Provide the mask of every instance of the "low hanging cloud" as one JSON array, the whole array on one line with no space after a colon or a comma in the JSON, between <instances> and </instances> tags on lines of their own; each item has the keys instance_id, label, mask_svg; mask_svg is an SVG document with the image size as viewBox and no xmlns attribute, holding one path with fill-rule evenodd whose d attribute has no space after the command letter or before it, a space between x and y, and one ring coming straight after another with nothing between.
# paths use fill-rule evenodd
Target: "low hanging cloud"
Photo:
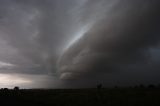
<instances>
[{"instance_id":1,"label":"low hanging cloud","mask_svg":"<svg viewBox=\"0 0 160 106\"><path fill-rule=\"evenodd\" d=\"M45 82L49 81L48 87L53 81L53 87L63 84L65 86L69 86L74 83L81 85L91 85L98 81L106 82L110 85L121 82L132 83L136 83L136 80L149 83L150 81L157 82L160 80L157 76L160 74L156 68L159 69L160 54L159 47L159 39L160 15L159 11L160 3L158 0L94 0L39 0L1 0L0 3L0 73L5 74L22 74L27 76L25 77L35 81L43 76ZM37 86L42 85L48 86L47 85L39 82ZM34 75L38 77L28 77Z\"/></svg>"},{"instance_id":2,"label":"low hanging cloud","mask_svg":"<svg viewBox=\"0 0 160 106\"><path fill-rule=\"evenodd\" d=\"M153 74L155 75L154 71L157 67L157 63L152 57L153 53L151 53L151 49L156 49L156 47L159 43L159 37L160 32L159 31L160 23L159 19L160 17L159 10L160 2L155 0L151 1L147 0L137 1L130 0L128 1L126 0L118 1L114 0L117 2L109 8L109 12L107 11L103 13L103 18L99 20L78 40L72 45L71 45L69 49L65 51L59 62L59 72L62 79L74 79L78 78L83 79L89 78L93 75L93 80L104 80L109 76L113 76L112 80L119 78L114 76L115 72L119 73L123 73L127 70L126 76L119 74L120 79L127 76L127 74L132 73L131 76L135 74L135 80L137 75L148 76L151 72L146 71L148 70L153 70ZM106 9L106 5L100 7L102 11ZM103 76L97 78L94 76L99 76L97 75Z\"/></svg>"}]
</instances>

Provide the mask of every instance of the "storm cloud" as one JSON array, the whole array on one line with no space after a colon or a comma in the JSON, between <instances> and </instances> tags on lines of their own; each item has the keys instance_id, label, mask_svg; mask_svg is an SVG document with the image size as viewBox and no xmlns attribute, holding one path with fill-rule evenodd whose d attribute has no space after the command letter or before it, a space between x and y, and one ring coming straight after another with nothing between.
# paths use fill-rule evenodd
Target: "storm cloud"
<instances>
[{"instance_id":1,"label":"storm cloud","mask_svg":"<svg viewBox=\"0 0 160 106\"><path fill-rule=\"evenodd\" d=\"M160 10L159 6L159 2L155 1L132 1L134 0L127 1L123 0L121 1L117 1L109 9L111 10L103 13L103 18L94 23L91 28L66 51L61 58L60 63L60 68L61 78L67 79L70 78L77 78L79 77L84 79L88 78L93 77L92 80L107 80L107 76L108 77L112 76L112 79L109 78L110 81L114 80L118 82L122 80L123 83L128 81L124 81L124 77L129 80L131 76L131 82L137 79L139 83L143 83L142 79L146 79L146 82L150 80L151 81L156 80L152 77L160 73L154 71L159 69L159 65L156 65L160 62L153 59L153 55L158 54L158 51L153 53L152 50L156 50L160 47L156 47L159 45L159 29L160 25L159 20L160 16L159 11ZM103 4L103 11L108 6ZM117 74L115 73L119 73L119 76L113 76ZM148 77L152 73L153 76ZM157 83L160 79L156 79ZM141 78L138 78L139 75ZM95 76L99 76L98 78Z\"/></svg>"},{"instance_id":2,"label":"storm cloud","mask_svg":"<svg viewBox=\"0 0 160 106\"><path fill-rule=\"evenodd\" d=\"M123 85L139 83L159 83L160 80L157 75L160 75L159 68L160 55L159 46L159 42L160 12L159 14L160 6L160 2L156 0L83 0L10 0L1 0L0 3L0 73L5 74L15 74L20 76L27 76L26 79L32 79L32 81L36 83L38 79L41 79L37 86L41 85L47 87L46 83L48 80L48 87L53 84L53 87L63 84L67 86L73 85L78 86L88 86L100 82L105 83L108 85L122 84Z\"/></svg>"}]
</instances>

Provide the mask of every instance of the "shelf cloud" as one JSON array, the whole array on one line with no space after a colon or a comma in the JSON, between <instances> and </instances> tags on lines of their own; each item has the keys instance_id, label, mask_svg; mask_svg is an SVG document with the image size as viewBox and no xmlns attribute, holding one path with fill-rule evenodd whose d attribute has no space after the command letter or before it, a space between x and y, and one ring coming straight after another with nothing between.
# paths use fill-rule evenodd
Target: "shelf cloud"
<instances>
[{"instance_id":1,"label":"shelf cloud","mask_svg":"<svg viewBox=\"0 0 160 106\"><path fill-rule=\"evenodd\" d=\"M140 83L159 83L160 79L158 77L160 74L159 69L160 53L159 48L160 20L160 1L156 0L100 0L44 0L1 0L0 3L0 73L5 74L22 74L28 76L40 76L39 79L43 77L46 82L47 79L49 86L53 81L53 87L60 85L69 86L73 85L78 86L90 86L96 83L101 82L108 86L117 84L126 85ZM40 85L48 86L41 82ZM33 78L30 79L36 80L37 77Z\"/></svg>"}]
</instances>

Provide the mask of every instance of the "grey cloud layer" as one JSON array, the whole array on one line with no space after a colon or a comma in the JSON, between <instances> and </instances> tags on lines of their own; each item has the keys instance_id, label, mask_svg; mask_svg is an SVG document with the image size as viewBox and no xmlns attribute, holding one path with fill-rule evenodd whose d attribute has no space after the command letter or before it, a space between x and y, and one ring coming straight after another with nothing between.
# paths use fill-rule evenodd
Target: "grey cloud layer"
<instances>
[{"instance_id":1,"label":"grey cloud layer","mask_svg":"<svg viewBox=\"0 0 160 106\"><path fill-rule=\"evenodd\" d=\"M77 42L68 49L61 58L59 71L62 78L78 78L78 76L81 78L89 78L93 74L93 80L106 79L107 81L107 77L113 76L112 80L121 80L125 77L130 75L135 81L136 76L142 76L141 82L143 78L147 80L151 79L151 77L145 78L144 77L152 73L154 77L154 75L159 74L159 72L155 71L158 63L152 58L153 53L150 53L150 48L155 49L155 47L159 42L159 37L160 31L159 33L160 21L159 22L160 15L159 10L160 2L155 0L151 1L147 0L147 1L141 0L143 1L124 0L118 1L111 7L109 12L104 13L104 17L100 20L96 22L88 32ZM119 77L115 77L116 74L113 72L119 72L124 73L119 75ZM102 77L96 78L96 74L98 76L99 73ZM105 10L107 6L103 6L103 10ZM110 75L111 72L114 75ZM122 74L125 74L126 73L126 76ZM128 72L124 72L127 70ZM153 69L153 73L151 72ZM157 81L160 79L156 79ZM156 54L159 52L155 53Z\"/></svg>"},{"instance_id":2,"label":"grey cloud layer","mask_svg":"<svg viewBox=\"0 0 160 106\"><path fill-rule=\"evenodd\" d=\"M74 79L69 81L64 81L65 84L70 84L76 81L83 85L84 80L86 84L90 82L94 82L98 80L102 80L111 84L114 80L119 80L124 81L123 77L134 79L133 75L138 76L141 82L143 78L149 81L154 76L154 81L159 81L159 79L155 76L160 74L155 68L158 68L159 58L159 40L160 15L159 11L160 3L158 0L86 0L0 0L0 61L4 63L0 64L0 72L5 73L39 74L52 74L58 72L63 79ZM15 66L1 66L6 63L9 63ZM148 77L152 72L153 76ZM81 80L74 80L77 78Z\"/></svg>"},{"instance_id":3,"label":"grey cloud layer","mask_svg":"<svg viewBox=\"0 0 160 106\"><path fill-rule=\"evenodd\" d=\"M63 51L65 47L70 41L71 37L73 37L78 27L80 27L80 23L78 21L74 16L72 9L76 8L81 4L77 4L78 1L68 1L70 2L56 0L52 1L48 0L43 1L37 0L34 1L30 0L2 0L1 2L0 17L1 15L0 24L1 22L0 29L1 34L0 37L5 43L3 48L7 48L1 56L1 61L5 62L9 62L16 65L22 70L16 72L25 73L27 69L29 73L41 73L56 72L56 62L59 56ZM16 69L9 70L15 72ZM35 72L31 71L32 67ZM10 54L6 54L9 50ZM4 71L8 72L7 70Z\"/></svg>"}]
</instances>

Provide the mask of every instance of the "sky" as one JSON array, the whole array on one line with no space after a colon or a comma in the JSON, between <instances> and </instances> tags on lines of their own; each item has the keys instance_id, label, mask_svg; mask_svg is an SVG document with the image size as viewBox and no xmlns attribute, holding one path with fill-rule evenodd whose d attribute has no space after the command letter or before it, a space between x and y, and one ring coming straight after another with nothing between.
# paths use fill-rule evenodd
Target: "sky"
<instances>
[{"instance_id":1,"label":"sky","mask_svg":"<svg viewBox=\"0 0 160 106\"><path fill-rule=\"evenodd\" d=\"M160 19L160 0L0 0L0 87L5 87L12 88L15 86L19 86L22 88L56 88L79 87L95 87L98 83L102 83L105 87L116 86L131 86L139 84L160 84L160 65L160 35Z\"/></svg>"}]
</instances>

